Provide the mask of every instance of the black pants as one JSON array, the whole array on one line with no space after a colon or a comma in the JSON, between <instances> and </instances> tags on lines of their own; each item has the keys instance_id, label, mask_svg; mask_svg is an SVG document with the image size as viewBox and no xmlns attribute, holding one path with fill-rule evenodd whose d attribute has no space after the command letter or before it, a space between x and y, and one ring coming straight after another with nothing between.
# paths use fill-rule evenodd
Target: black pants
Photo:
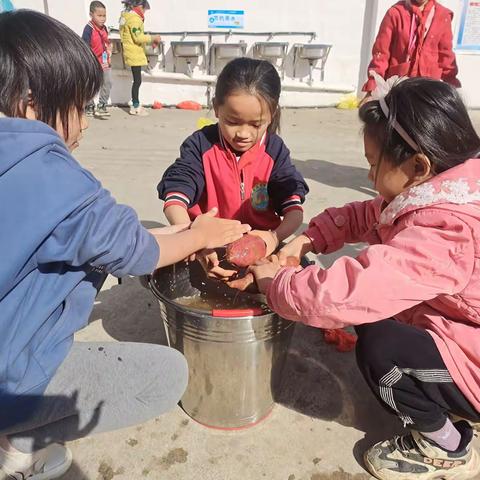
<instances>
[{"instance_id":1,"label":"black pants","mask_svg":"<svg viewBox=\"0 0 480 480\"><path fill-rule=\"evenodd\" d=\"M398 415L405 425L424 432L433 432L443 427L449 414L454 414L476 422L480 420L480 415L463 395L452 379L431 336L424 330L392 320L386 320L379 322L356 327L358 338L356 353L358 366L372 391L381 402L389 411Z\"/></svg>"},{"instance_id":2,"label":"black pants","mask_svg":"<svg viewBox=\"0 0 480 480\"><path fill-rule=\"evenodd\" d=\"M134 107L138 107L140 103L139 100L139 91L142 81L141 71L142 67L140 66L132 66L131 68L133 77L132 92L132 102Z\"/></svg>"}]
</instances>

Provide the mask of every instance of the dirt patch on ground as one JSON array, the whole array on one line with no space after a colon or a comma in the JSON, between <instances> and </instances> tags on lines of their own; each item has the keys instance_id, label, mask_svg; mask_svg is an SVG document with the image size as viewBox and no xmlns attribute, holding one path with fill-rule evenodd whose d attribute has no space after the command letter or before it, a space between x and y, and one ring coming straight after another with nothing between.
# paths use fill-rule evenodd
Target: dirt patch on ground
<instances>
[{"instance_id":1,"label":"dirt patch on ground","mask_svg":"<svg viewBox=\"0 0 480 480\"><path fill-rule=\"evenodd\" d=\"M366 474L355 474L355 475L345 472L342 468L341 470L331 473L327 474L319 473L312 475L310 480L370 480L370 476Z\"/></svg>"}]
</instances>

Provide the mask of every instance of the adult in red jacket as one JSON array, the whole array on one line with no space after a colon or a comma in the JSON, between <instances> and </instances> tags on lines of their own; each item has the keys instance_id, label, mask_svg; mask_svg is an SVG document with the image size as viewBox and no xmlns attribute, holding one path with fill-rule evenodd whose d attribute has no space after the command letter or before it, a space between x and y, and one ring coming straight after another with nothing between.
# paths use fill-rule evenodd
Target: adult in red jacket
<instances>
[{"instance_id":1,"label":"adult in red jacket","mask_svg":"<svg viewBox=\"0 0 480 480\"><path fill-rule=\"evenodd\" d=\"M435 0L402 0L391 7L387 12L381 24L372 52L372 59L368 68L369 78L362 88L368 95L376 86L376 82L370 72L374 71L381 76L386 79L395 75L413 77L428 77L445 81L458 88L462 85L456 77L458 72L455 56L452 46L452 23L453 13Z\"/></svg>"}]
</instances>

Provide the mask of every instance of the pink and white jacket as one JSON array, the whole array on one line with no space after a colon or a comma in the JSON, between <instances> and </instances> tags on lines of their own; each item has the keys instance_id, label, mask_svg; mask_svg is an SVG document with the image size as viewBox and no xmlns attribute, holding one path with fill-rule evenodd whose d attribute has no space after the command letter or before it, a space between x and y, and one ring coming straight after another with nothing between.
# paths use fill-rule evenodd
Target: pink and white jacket
<instances>
[{"instance_id":1,"label":"pink and white jacket","mask_svg":"<svg viewBox=\"0 0 480 480\"><path fill-rule=\"evenodd\" d=\"M273 310L283 317L317 327L332 328L369 323L391 318L425 329L432 336L455 383L476 409L480 412L480 159L472 159L432 178L427 182L402 193L386 206L381 196L366 202L353 202L341 208L330 208L313 219L305 233L310 237L317 253L329 253L338 250L346 243L366 242L370 244L357 258L342 257L326 270L318 266L310 266L298 272L293 268L283 268L278 272L267 293L268 303Z\"/></svg>"}]
</instances>

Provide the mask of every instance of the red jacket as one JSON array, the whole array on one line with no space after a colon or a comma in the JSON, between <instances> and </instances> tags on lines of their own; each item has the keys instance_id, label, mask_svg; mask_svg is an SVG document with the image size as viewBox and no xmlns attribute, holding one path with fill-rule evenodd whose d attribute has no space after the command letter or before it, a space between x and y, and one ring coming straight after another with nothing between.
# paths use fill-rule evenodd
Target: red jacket
<instances>
[{"instance_id":1,"label":"red jacket","mask_svg":"<svg viewBox=\"0 0 480 480\"><path fill-rule=\"evenodd\" d=\"M108 31L106 27L100 28L96 26L93 22L89 22L85 27L82 36L83 40L88 44L92 51L94 53L103 69L110 68L111 65L110 60L110 54L109 49L110 41L108 37Z\"/></svg>"},{"instance_id":2,"label":"red jacket","mask_svg":"<svg viewBox=\"0 0 480 480\"><path fill-rule=\"evenodd\" d=\"M242 155L239 160L222 139L217 125L210 125L196 132L183 143L180 150L180 157L166 170L158 187L159 197L165 201L164 208L176 204L188 209L191 219L218 206L220 218L236 219L249 224L255 229L272 229L277 228L286 212L292 209L300 209L308 190L306 183L291 161L290 153L280 137L276 135L265 135L264 139Z\"/></svg>"},{"instance_id":3,"label":"red jacket","mask_svg":"<svg viewBox=\"0 0 480 480\"><path fill-rule=\"evenodd\" d=\"M372 50L372 59L367 71L373 70L386 79L394 75L414 77L420 76L443 80L458 88L462 85L456 77L458 71L452 45L452 23L453 13L434 0L430 0L422 13L416 6L411 6L405 1L401 1L392 6L387 12L382 22ZM376 87L375 80L370 77L363 87L363 91L370 92ZM433 18L429 16L434 8Z\"/></svg>"}]
</instances>

